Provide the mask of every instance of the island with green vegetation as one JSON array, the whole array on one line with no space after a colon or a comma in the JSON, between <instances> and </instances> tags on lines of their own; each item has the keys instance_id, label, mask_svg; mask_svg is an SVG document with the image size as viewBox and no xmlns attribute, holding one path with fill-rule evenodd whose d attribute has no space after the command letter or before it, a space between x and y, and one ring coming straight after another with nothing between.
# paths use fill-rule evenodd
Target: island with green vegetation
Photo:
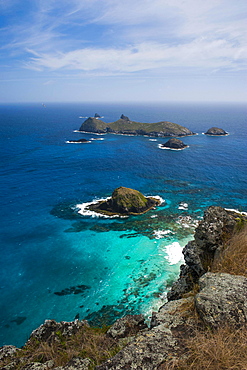
<instances>
[{"instance_id":1,"label":"island with green vegetation","mask_svg":"<svg viewBox=\"0 0 247 370\"><path fill-rule=\"evenodd\" d=\"M138 135L156 137L166 137L183 136L196 135L192 131L187 128L176 123L166 121L162 121L155 123L143 123L130 120L128 117L122 114L120 118L116 121L110 123L106 123L98 118L96 117L90 117L85 120L80 127L78 131L84 132L102 134L111 133L115 134L130 135Z\"/></svg>"},{"instance_id":2,"label":"island with green vegetation","mask_svg":"<svg viewBox=\"0 0 247 370\"><path fill-rule=\"evenodd\" d=\"M108 199L102 201L102 200L96 203L92 203L89 207L90 210L99 213L110 216L115 215L125 216L132 215L136 215L144 213L157 206L161 203L160 199L152 197L146 197L139 191L121 186L113 191L112 196Z\"/></svg>"}]
</instances>

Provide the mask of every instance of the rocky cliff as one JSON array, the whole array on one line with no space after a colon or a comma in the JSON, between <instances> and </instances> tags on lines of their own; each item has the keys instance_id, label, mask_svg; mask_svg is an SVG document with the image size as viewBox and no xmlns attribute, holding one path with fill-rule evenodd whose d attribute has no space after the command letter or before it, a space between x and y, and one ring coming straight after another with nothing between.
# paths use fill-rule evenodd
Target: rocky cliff
<instances>
[{"instance_id":1,"label":"rocky cliff","mask_svg":"<svg viewBox=\"0 0 247 370\"><path fill-rule=\"evenodd\" d=\"M95 341L92 345L92 330L86 321L76 321L69 323L57 323L52 320L47 321L39 328L33 332L24 349L18 349L12 346L6 346L0 349L0 358L1 370L23 369L38 370L54 369L59 370L89 370L93 369L102 370L138 370L199 369L205 368L212 369L245 369L247 364L246 347L246 340L238 339L242 331L246 336L247 312L247 273L246 268L247 230L242 231L247 221L246 215L227 210L220 207L209 207L206 211L202 220L196 230L194 238L183 250L185 263L181 268L180 278L174 284L168 295L168 301L158 311L152 314L151 323L148 328L142 315L127 316L116 321L114 325L103 333L100 339L101 346L99 351L103 351L103 346L107 344L109 348L108 354L97 360ZM230 328L227 335L223 335L223 342L233 337L233 345L238 346L230 355L226 366L223 357L219 358L213 353L210 364L204 367L201 362L200 355L204 355L202 347L199 346L197 358L194 358L189 342L199 340L199 334L204 335L202 343L210 336L226 326ZM237 262L244 265L243 274L232 274L215 270L215 263L219 260L218 266L222 266L221 256L227 255L228 247L235 234L240 235L241 255ZM62 353L74 337L80 345L77 355L68 355L69 349L59 365L53 357L44 356L44 350L51 346L53 351L57 345ZM35 361L33 351L43 347ZM218 353L220 344L213 342L212 352L216 348ZM90 352L86 349L86 342L94 349ZM233 361L233 365L229 365L229 361ZM196 361L200 363L196 368ZM106 362L105 357L110 357ZM239 350L243 347L243 353ZM239 358L235 359L239 352Z\"/></svg>"}]
</instances>

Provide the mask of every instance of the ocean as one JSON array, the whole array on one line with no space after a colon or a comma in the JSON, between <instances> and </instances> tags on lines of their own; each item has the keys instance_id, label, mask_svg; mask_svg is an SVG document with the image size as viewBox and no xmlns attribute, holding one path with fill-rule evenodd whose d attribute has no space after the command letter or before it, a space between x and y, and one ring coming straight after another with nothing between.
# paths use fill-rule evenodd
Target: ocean
<instances>
[{"instance_id":1,"label":"ocean","mask_svg":"<svg viewBox=\"0 0 247 370\"><path fill-rule=\"evenodd\" d=\"M105 104L100 103L48 104L12 104L0 106L1 198L0 321L0 345L11 344L21 347L27 340L31 332L47 319L62 321L86 318L93 325L108 325L126 314L143 313L148 320L152 312L158 309L166 300L166 292L179 274L179 268L183 260L182 249L193 237L194 229L208 206L216 205L247 212L247 124L246 106L239 104ZM187 127L198 135L181 138L189 147L181 151L161 150L158 145L166 142L168 138L159 138L155 141L143 136L97 135L76 132L85 118L96 113L102 115L105 122L115 121L123 114L136 121L145 122L171 121ZM138 190L147 196L160 196L164 201L160 206L143 215L124 218L106 218L78 213L85 203L108 197L120 185ZM214 125L229 132L229 136L217 137L208 136L201 134ZM91 143L69 144L65 141L86 138Z\"/></svg>"}]
</instances>

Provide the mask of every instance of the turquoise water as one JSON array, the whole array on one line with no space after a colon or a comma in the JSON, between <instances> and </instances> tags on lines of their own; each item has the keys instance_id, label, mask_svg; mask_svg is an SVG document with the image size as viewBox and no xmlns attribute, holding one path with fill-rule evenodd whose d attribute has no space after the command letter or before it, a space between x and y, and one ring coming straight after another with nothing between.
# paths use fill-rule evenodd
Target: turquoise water
<instances>
[{"instance_id":1,"label":"turquoise water","mask_svg":"<svg viewBox=\"0 0 247 370\"><path fill-rule=\"evenodd\" d=\"M246 141L247 136L246 109L239 105L127 105L73 104L53 105L46 104L46 109L40 105L8 105L0 107L1 129L1 240L0 283L1 295L0 318L0 345L6 344L23 345L32 331L46 319L71 321L76 317L88 319L92 325L108 324L127 313L144 313L147 317L165 301L165 296L171 282L177 277L182 259L181 249L193 236L194 228L206 207L213 204L246 211L247 158ZM101 140L94 140L89 144L66 144L66 140L100 138L96 135L76 133L83 120L78 117L92 116L96 112L103 115L106 122L115 121L122 113L134 120L148 122L167 120L184 125L199 135L182 139L190 147L182 151L159 150L158 145L167 141L161 138L151 142L148 137L129 137L113 135L103 135ZM166 200L162 205L144 215L112 219L79 215L78 205L109 196L118 185L136 189L147 195L157 195ZM209 137L201 134L212 126L223 127L230 135L225 137ZM179 207L181 202L187 203L188 207Z\"/></svg>"}]
</instances>

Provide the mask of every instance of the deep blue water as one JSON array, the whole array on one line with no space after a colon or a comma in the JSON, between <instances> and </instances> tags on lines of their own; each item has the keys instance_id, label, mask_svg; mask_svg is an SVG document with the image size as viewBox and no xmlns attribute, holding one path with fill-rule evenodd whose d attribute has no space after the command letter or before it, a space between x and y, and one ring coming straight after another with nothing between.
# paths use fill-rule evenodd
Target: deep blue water
<instances>
[{"instance_id":1,"label":"deep blue water","mask_svg":"<svg viewBox=\"0 0 247 370\"><path fill-rule=\"evenodd\" d=\"M46 319L71 321L76 317L89 319L93 325L107 323L127 313L143 313L147 316L164 302L167 286L178 275L182 248L192 237L195 222L200 219L207 206L216 205L247 211L247 145L246 108L242 105L190 105L176 104L138 105L124 104L94 104L47 104L45 109L41 104L0 106L1 136L1 229L0 290L1 294L0 313L0 345L6 344L23 345L32 331ZM178 123L199 134L182 139L190 147L182 151L160 150L157 145L167 140L160 138L152 142L146 137L131 137L112 135L105 135L89 144L66 144L66 140L85 138L99 138L99 136L72 132L78 129L83 121L79 116L92 116L96 112L104 116L104 122L116 121L122 113L136 121L151 122L166 120ZM136 189L147 195L160 195L166 202L162 206L142 216L119 219L84 217L77 213L77 205L111 195L112 191L120 185ZM230 133L228 137L209 137L201 134L213 126L221 127ZM188 209L178 209L181 202L188 202Z\"/></svg>"}]
</instances>

